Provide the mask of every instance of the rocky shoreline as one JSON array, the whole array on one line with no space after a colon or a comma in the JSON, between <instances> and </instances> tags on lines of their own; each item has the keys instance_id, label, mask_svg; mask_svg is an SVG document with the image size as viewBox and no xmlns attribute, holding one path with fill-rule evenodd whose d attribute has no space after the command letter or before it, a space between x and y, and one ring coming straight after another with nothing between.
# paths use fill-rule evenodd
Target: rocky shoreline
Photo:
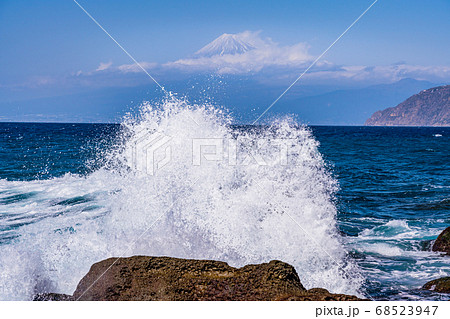
<instances>
[{"instance_id":1,"label":"rocky shoreline","mask_svg":"<svg viewBox=\"0 0 450 319\"><path fill-rule=\"evenodd\" d=\"M37 294L33 300L38 301L147 301L153 300L164 301L224 300L247 301L281 301L285 300L302 301L354 301L363 300L356 296L341 294L333 294L322 288L305 289L294 267L284 262L275 260L265 263L254 265L247 265L241 268L235 268L222 261L183 259L168 257L135 256L126 258L110 258L94 264L89 271L80 281L73 295L51 293ZM450 257L450 226L439 235L431 250L445 252L444 258ZM427 282L422 288L440 293L450 293L450 276Z\"/></svg>"},{"instance_id":2,"label":"rocky shoreline","mask_svg":"<svg viewBox=\"0 0 450 319\"><path fill-rule=\"evenodd\" d=\"M448 257L450 256L450 227L447 227L437 238L434 243L432 247L432 251L441 252L445 253L445 256ZM450 294L450 277L445 277L436 279L426 283L422 288L423 289L432 291L440 293L446 293Z\"/></svg>"},{"instance_id":3,"label":"rocky shoreline","mask_svg":"<svg viewBox=\"0 0 450 319\"><path fill-rule=\"evenodd\" d=\"M156 300L160 301L229 300L241 301L300 300L322 301L331 300L337 301L342 300L350 301L363 300L355 296L340 294L333 294L322 288L305 289L301 283L298 275L294 267L286 263L275 260L266 263L235 268L224 262L208 260L181 259L169 257L134 256L127 258L110 258L94 264L86 276L81 280L72 296L52 293L35 295L34 301L70 301L74 300L91 301L132 301Z\"/></svg>"}]
</instances>

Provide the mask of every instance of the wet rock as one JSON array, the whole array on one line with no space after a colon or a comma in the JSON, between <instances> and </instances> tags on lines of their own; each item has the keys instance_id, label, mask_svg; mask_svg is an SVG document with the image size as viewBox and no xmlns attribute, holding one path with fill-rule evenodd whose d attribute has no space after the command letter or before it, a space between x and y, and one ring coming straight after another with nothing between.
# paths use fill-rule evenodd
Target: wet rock
<instances>
[{"instance_id":1,"label":"wet rock","mask_svg":"<svg viewBox=\"0 0 450 319\"><path fill-rule=\"evenodd\" d=\"M313 288L308 290L304 293L291 296L286 299L278 299L281 300L304 301L353 301L364 300L354 296L342 294L331 294L328 290L321 288Z\"/></svg>"},{"instance_id":2,"label":"wet rock","mask_svg":"<svg viewBox=\"0 0 450 319\"><path fill-rule=\"evenodd\" d=\"M73 296L68 295L64 294L50 293L42 293L34 296L33 301L74 301Z\"/></svg>"},{"instance_id":3,"label":"wet rock","mask_svg":"<svg viewBox=\"0 0 450 319\"><path fill-rule=\"evenodd\" d=\"M435 251L446 252L448 256L449 254L450 256L450 227L447 227L438 237L434 243L431 250Z\"/></svg>"},{"instance_id":4,"label":"wet rock","mask_svg":"<svg viewBox=\"0 0 450 319\"><path fill-rule=\"evenodd\" d=\"M301 283L298 274L292 266L279 260L256 265L248 265L241 268L234 268L223 262L206 260L192 260L164 257L135 256L127 258L110 258L94 264L86 276L80 281L73 296L74 300L361 300L357 297L340 294L331 294L327 290L318 288L306 290Z\"/></svg>"},{"instance_id":5,"label":"wet rock","mask_svg":"<svg viewBox=\"0 0 450 319\"><path fill-rule=\"evenodd\" d=\"M425 284L422 288L423 289L434 291L440 293L450 293L450 277L444 277L434 280L433 280Z\"/></svg>"}]
</instances>

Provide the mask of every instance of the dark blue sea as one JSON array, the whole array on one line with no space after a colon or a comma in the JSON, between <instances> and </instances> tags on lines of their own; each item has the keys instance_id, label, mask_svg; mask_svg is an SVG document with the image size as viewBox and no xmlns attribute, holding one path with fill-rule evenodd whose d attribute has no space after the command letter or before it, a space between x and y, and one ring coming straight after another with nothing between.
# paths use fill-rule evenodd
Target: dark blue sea
<instances>
[{"instance_id":1,"label":"dark blue sea","mask_svg":"<svg viewBox=\"0 0 450 319\"><path fill-rule=\"evenodd\" d=\"M138 254L161 255L189 258L212 258L227 261L233 266L279 259L294 264L305 287L324 287L333 292L352 293L378 300L442 300L449 296L420 290L421 286L432 279L450 275L450 258L431 251L432 242L450 223L450 128L376 127L294 127L288 123L276 123L280 128L267 127L231 126L216 119L214 114L192 110L187 114L179 110L170 114L152 114L138 122L120 125L106 124L60 124L0 123L0 299L25 301L40 292L72 293L77 283L93 263L107 257ZM259 164L257 155L241 165L218 163L217 159L183 157L176 149L191 154L192 138L227 139L241 135L245 140L290 138L299 144L291 149L298 160L295 165L285 164L275 168ZM137 165L128 158L130 140L148 138L151 130L160 130L172 138L171 163L159 161L158 172L136 172ZM260 146L261 154L267 156L269 148ZM168 156L168 147L159 155ZM150 116L158 116L158 121L149 120ZM200 144L211 146L211 139Z\"/></svg>"}]
</instances>

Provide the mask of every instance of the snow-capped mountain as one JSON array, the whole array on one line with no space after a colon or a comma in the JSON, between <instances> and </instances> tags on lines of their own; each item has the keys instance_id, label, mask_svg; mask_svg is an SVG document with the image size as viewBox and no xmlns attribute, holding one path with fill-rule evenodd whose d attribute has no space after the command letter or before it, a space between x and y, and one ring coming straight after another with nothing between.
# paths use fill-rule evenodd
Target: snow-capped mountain
<instances>
[{"instance_id":1,"label":"snow-capped mountain","mask_svg":"<svg viewBox=\"0 0 450 319\"><path fill-rule=\"evenodd\" d=\"M285 72L287 68L296 68L303 67L315 58L308 53L308 46L305 42L289 46L281 46L269 38L262 38L259 32L246 31L235 34L224 34L202 48L189 58L181 59L166 64L164 65L169 67L188 70L204 70L212 71L219 74L240 74L252 72L258 72L264 69L271 68L277 68Z\"/></svg>"},{"instance_id":2,"label":"snow-capped mountain","mask_svg":"<svg viewBox=\"0 0 450 319\"><path fill-rule=\"evenodd\" d=\"M222 56L228 54L234 55L235 54L241 54L254 49L256 47L249 43L244 41L242 34L229 34L225 33L196 52L195 55L197 57L203 57Z\"/></svg>"}]
</instances>

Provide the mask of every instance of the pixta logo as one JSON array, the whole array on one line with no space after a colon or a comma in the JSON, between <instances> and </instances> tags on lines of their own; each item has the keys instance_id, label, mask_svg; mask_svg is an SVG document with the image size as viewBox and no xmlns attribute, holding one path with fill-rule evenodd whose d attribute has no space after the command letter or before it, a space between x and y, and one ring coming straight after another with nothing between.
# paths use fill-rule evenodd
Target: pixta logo
<instances>
[{"instance_id":1,"label":"pixta logo","mask_svg":"<svg viewBox=\"0 0 450 319\"><path fill-rule=\"evenodd\" d=\"M149 132L145 130L138 133L131 150L131 163L133 168L137 170L154 176L156 172L170 162L172 158L172 148L170 144L171 137L159 132Z\"/></svg>"},{"instance_id":2,"label":"pixta logo","mask_svg":"<svg viewBox=\"0 0 450 319\"><path fill-rule=\"evenodd\" d=\"M243 139L239 138L235 139L227 138L197 138L192 140L192 162L194 166L199 166L206 161L219 161L231 166L235 166L239 165L244 166L254 164L261 166L288 165L288 153L290 148L294 145L295 140L291 139Z\"/></svg>"},{"instance_id":3,"label":"pixta logo","mask_svg":"<svg viewBox=\"0 0 450 319\"><path fill-rule=\"evenodd\" d=\"M179 160L186 160L186 165L189 161L193 166L200 166L210 164L214 162L230 166L270 166L287 165L294 162L288 160L289 154L289 150L295 145L296 141L292 139L270 139L258 138L254 139L244 138L188 138L176 144L172 137L160 132L151 132L144 130L135 135L131 149L131 164L133 169L151 175L155 175L158 171L171 162L175 157ZM191 149L175 147L180 144L191 145ZM186 151L191 154L177 154Z\"/></svg>"}]
</instances>

